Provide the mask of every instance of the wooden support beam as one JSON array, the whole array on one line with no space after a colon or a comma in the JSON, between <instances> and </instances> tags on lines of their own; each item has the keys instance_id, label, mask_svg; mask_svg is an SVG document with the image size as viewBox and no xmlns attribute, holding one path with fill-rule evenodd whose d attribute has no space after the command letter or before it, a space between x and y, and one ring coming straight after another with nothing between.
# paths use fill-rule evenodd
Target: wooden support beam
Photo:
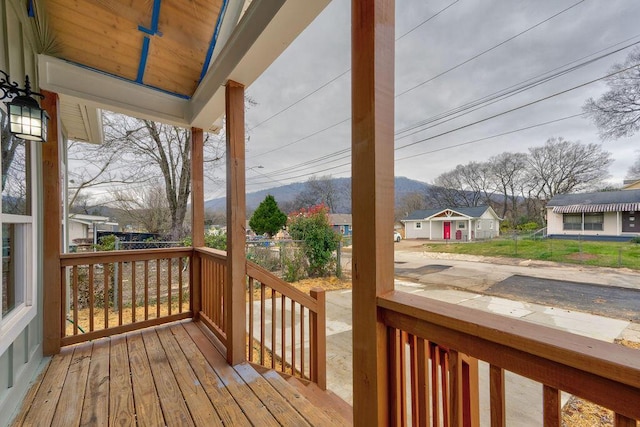
<instances>
[{"instance_id":1,"label":"wooden support beam","mask_svg":"<svg viewBox=\"0 0 640 427\"><path fill-rule=\"evenodd\" d=\"M59 99L57 93L42 91L45 97L42 101L42 106L49 115L47 141L42 146L43 212L45 212L43 219L43 339L43 354L48 355L58 354L60 350L65 315L62 311L63 300L62 295L60 260L61 248L61 204L60 146L62 142L62 137L59 126Z\"/></svg>"},{"instance_id":2,"label":"wooden support beam","mask_svg":"<svg viewBox=\"0 0 640 427\"><path fill-rule=\"evenodd\" d=\"M352 207L354 227L353 236L353 382L354 393L353 410L355 424L364 426L387 425L391 419L389 413L388 378L387 329L378 319L377 296L394 289L393 241L390 237L393 229L394 182L394 0L352 0Z\"/></svg>"},{"instance_id":3,"label":"wooden support beam","mask_svg":"<svg viewBox=\"0 0 640 427\"><path fill-rule=\"evenodd\" d=\"M192 247L204 247L204 199L203 166L204 157L203 154L203 130L198 128L191 128L191 197ZM201 260L198 254L194 250L190 265L190 282L191 290L190 294L191 304L191 309L194 314L194 318L198 318L202 305L201 299L202 293Z\"/></svg>"},{"instance_id":4,"label":"wooden support beam","mask_svg":"<svg viewBox=\"0 0 640 427\"><path fill-rule=\"evenodd\" d=\"M244 117L244 85L233 81L227 81L225 102L226 110L227 195L227 273L224 298L227 333L227 360L232 366L244 361L246 357L246 303L245 299L246 261L245 252L246 230L245 162Z\"/></svg>"}]
</instances>

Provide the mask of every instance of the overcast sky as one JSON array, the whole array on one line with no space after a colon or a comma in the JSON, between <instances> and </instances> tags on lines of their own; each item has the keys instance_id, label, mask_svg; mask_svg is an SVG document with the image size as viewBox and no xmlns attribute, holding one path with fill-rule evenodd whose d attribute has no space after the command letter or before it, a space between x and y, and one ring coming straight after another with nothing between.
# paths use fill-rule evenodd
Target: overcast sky
<instances>
[{"instance_id":1,"label":"overcast sky","mask_svg":"<svg viewBox=\"0 0 640 427\"><path fill-rule=\"evenodd\" d=\"M636 0L525 0L397 0L396 4L395 119L396 133L459 107L571 63L575 65L640 40L640 2ZM305 180L314 175L350 176L349 158L351 128L350 115L350 0L333 0L322 13L246 92L258 103L249 109L246 117L250 140L247 146L247 192ZM579 114L586 99L598 96L606 90L604 82L597 82L490 120L441 136L437 135L604 76L613 64L624 60L630 49L626 49L508 98L444 122L428 124L429 128L412 135L397 134L395 175L430 182L440 174L462 163L487 160L490 156L505 152L526 152L527 148L542 145L552 136L588 143L601 143L594 125L585 117L577 117L453 148L448 147ZM612 184L620 184L638 149L640 134L633 137L603 143L604 148L612 153L615 161L610 170ZM401 146L429 138L405 149Z\"/></svg>"}]
</instances>

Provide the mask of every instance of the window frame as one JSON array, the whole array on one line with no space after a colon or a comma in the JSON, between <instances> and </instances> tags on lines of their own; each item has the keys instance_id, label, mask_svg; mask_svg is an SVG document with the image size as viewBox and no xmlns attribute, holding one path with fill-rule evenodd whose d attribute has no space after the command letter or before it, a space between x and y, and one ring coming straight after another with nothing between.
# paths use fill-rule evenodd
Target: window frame
<instances>
[{"instance_id":1,"label":"window frame","mask_svg":"<svg viewBox=\"0 0 640 427\"><path fill-rule=\"evenodd\" d=\"M415 225L415 229L422 229L422 222L416 222Z\"/></svg>"}]
</instances>

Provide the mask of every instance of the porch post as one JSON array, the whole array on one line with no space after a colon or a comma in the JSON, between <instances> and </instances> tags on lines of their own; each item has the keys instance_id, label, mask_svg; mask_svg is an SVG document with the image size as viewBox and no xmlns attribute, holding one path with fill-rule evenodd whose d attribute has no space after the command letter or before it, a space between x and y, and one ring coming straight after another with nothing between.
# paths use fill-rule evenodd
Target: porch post
<instances>
[{"instance_id":1,"label":"porch post","mask_svg":"<svg viewBox=\"0 0 640 427\"><path fill-rule=\"evenodd\" d=\"M51 355L59 353L65 315L62 311L63 297L61 278L60 256L61 250L61 227L62 223L61 212L61 202L60 145L62 140L58 124L59 118L58 114L59 102L58 94L42 90L45 97L42 101L42 108L46 110L49 116L47 140L42 146L43 212L43 268L43 355Z\"/></svg>"},{"instance_id":2,"label":"porch post","mask_svg":"<svg viewBox=\"0 0 640 427\"><path fill-rule=\"evenodd\" d=\"M195 248L204 246L204 200L203 177L203 130L198 128L191 128L191 212L192 234L192 246ZM201 308L201 291L202 287L200 269L200 258L193 252L192 257L190 276L191 290L191 309L195 318L198 318Z\"/></svg>"},{"instance_id":3,"label":"porch post","mask_svg":"<svg viewBox=\"0 0 640 427\"><path fill-rule=\"evenodd\" d=\"M468 233L469 239L467 240L471 241L473 240L472 235L473 231L474 231L472 227L472 221L470 217L468 220Z\"/></svg>"},{"instance_id":4,"label":"porch post","mask_svg":"<svg viewBox=\"0 0 640 427\"><path fill-rule=\"evenodd\" d=\"M224 304L227 329L227 362L233 365L243 362L246 357L246 303L245 299L246 265L245 249L246 233L245 161L244 132L244 86L239 83L229 80L226 87L226 140L227 162L227 269Z\"/></svg>"},{"instance_id":5,"label":"porch post","mask_svg":"<svg viewBox=\"0 0 640 427\"><path fill-rule=\"evenodd\" d=\"M353 413L355 423L362 426L385 425L389 424L387 330L385 325L378 321L377 296L394 289L393 243L390 235L393 229L394 207L394 0L352 0L352 207L354 227L353 238L353 388L354 392Z\"/></svg>"}]
</instances>

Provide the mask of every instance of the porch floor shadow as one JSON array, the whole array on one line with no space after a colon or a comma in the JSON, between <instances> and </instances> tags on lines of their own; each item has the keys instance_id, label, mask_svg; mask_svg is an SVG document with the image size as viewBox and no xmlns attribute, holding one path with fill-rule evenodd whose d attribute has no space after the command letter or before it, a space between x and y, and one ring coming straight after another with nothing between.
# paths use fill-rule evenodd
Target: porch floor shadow
<instances>
[{"instance_id":1,"label":"porch floor shadow","mask_svg":"<svg viewBox=\"0 0 640 427\"><path fill-rule=\"evenodd\" d=\"M213 343L214 339L204 325L188 320L136 331L63 348L59 354L53 357L43 373L31 388L13 425L48 425L67 426L92 425L185 426L193 425L210 426L306 426L339 426L351 424L351 407L332 393L323 391L314 384L284 377L274 371L244 363L231 367Z\"/></svg>"}]
</instances>

